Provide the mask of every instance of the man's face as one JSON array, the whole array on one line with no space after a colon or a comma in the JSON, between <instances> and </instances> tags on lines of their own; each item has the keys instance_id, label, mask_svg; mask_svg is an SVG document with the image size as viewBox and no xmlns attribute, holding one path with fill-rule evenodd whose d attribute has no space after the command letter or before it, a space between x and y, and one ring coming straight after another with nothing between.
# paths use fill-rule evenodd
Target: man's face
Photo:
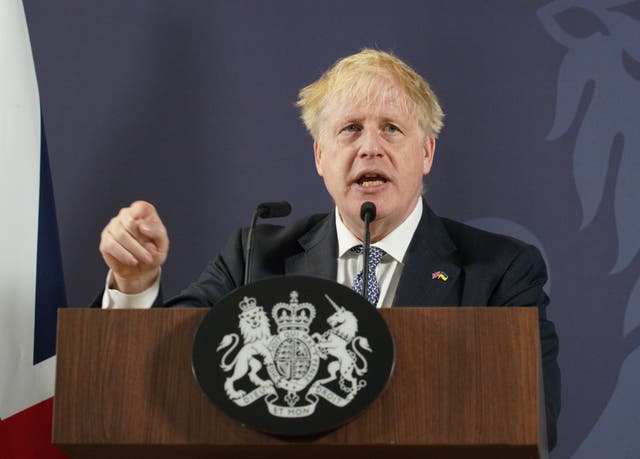
<instances>
[{"instance_id":1,"label":"man's face","mask_svg":"<svg viewBox=\"0 0 640 459\"><path fill-rule=\"evenodd\" d=\"M376 205L377 216L371 227L373 243L382 238L398 226L409 216L421 195L423 175L428 174L432 164L436 140L430 137L426 139L413 112L413 106L398 87L391 82L380 86L376 99L369 103L355 104L333 99L329 102L319 138L314 142L315 163L319 175L323 177L327 189L334 200L344 223L356 236L361 237L363 224L360 218L360 209L363 202L370 201Z\"/></svg>"}]
</instances>

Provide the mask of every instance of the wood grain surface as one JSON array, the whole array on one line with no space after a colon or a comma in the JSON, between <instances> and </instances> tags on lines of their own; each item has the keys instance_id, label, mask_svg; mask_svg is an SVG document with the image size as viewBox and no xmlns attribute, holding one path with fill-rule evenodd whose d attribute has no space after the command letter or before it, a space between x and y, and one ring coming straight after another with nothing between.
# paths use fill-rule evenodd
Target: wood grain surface
<instances>
[{"instance_id":1,"label":"wood grain surface","mask_svg":"<svg viewBox=\"0 0 640 459\"><path fill-rule=\"evenodd\" d=\"M191 370L192 339L207 309L177 308L148 310L113 310L63 309L59 311L57 372L54 411L53 442L75 457L260 457L377 457L502 458L536 458L546 455L539 446L538 410L542 395L539 385L539 345L536 308L394 308L381 311L390 326L396 346L396 362L391 381L381 396L361 416L335 431L316 437L291 441L266 435L244 427L215 408L200 390Z\"/></svg>"}]
</instances>

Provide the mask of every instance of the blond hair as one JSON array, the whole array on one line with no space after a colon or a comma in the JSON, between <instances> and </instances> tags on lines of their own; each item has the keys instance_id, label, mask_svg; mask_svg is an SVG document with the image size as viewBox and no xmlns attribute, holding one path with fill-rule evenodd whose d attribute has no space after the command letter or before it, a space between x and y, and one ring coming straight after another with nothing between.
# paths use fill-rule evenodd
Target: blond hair
<instances>
[{"instance_id":1,"label":"blond hair","mask_svg":"<svg viewBox=\"0 0 640 459\"><path fill-rule=\"evenodd\" d=\"M443 125L444 114L434 93L427 82L407 64L391 53L365 48L359 53L340 59L316 81L300 90L296 106L301 108L301 118L314 139L318 140L327 105L332 98L346 97L357 102L369 102L380 95L377 91L382 80L398 84L413 107L409 107L415 116L425 136L425 142L428 137L437 137Z\"/></svg>"}]
</instances>

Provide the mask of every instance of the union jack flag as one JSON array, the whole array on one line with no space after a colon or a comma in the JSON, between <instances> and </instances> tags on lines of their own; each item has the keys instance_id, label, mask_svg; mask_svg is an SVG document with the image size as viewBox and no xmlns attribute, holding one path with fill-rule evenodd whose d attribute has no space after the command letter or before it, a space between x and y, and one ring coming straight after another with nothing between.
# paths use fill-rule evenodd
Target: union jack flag
<instances>
[{"instance_id":1,"label":"union jack flag","mask_svg":"<svg viewBox=\"0 0 640 459\"><path fill-rule=\"evenodd\" d=\"M3 217L0 235L0 458L62 458L66 456L51 444L51 420L54 385L56 309L66 305L59 241L46 142L42 122L35 70L23 5L20 0L0 1L0 129L0 213Z\"/></svg>"}]
</instances>

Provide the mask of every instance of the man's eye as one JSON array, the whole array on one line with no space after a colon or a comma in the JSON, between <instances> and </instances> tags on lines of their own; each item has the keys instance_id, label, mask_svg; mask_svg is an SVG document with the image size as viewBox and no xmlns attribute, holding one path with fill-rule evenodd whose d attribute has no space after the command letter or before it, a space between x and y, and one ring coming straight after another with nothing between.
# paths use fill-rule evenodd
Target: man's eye
<instances>
[{"instance_id":1,"label":"man's eye","mask_svg":"<svg viewBox=\"0 0 640 459\"><path fill-rule=\"evenodd\" d=\"M360 127L356 124L348 124L343 130L347 132L356 132L360 130Z\"/></svg>"},{"instance_id":2,"label":"man's eye","mask_svg":"<svg viewBox=\"0 0 640 459\"><path fill-rule=\"evenodd\" d=\"M392 124L388 124L385 126L385 130L388 132L392 133L399 132L399 131L398 127Z\"/></svg>"}]
</instances>

